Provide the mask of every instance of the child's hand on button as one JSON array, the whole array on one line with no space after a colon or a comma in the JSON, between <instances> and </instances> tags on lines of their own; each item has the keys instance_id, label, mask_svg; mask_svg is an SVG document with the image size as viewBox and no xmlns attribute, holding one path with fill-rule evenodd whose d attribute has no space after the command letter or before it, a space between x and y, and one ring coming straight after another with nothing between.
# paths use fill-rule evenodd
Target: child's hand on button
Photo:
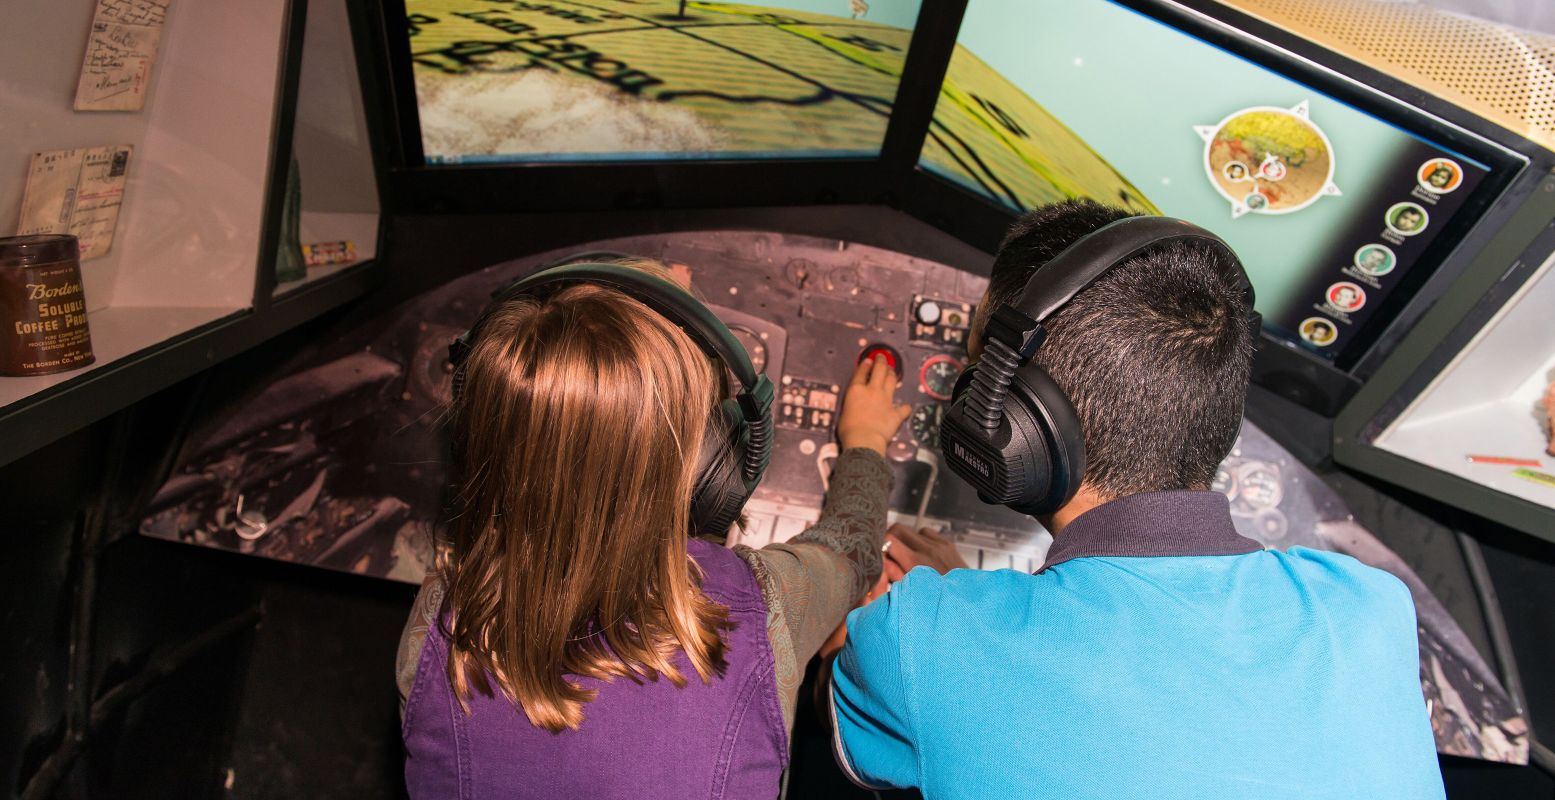
<instances>
[{"instance_id":1,"label":"child's hand on button","mask_svg":"<svg viewBox=\"0 0 1555 800\"><path fill-rule=\"evenodd\" d=\"M888 444L899 427L911 414L911 405L894 405L893 398L899 382L884 356L878 354L857 366L847 389L836 428L839 445L844 450L856 447L868 448L884 455Z\"/></svg>"}]
</instances>

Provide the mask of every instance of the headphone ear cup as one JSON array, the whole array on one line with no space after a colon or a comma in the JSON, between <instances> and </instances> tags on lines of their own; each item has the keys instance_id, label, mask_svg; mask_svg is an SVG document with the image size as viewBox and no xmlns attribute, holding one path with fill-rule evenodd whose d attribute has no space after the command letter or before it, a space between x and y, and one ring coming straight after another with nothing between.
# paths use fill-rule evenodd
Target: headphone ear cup
<instances>
[{"instance_id":1,"label":"headphone ear cup","mask_svg":"<svg viewBox=\"0 0 1555 800\"><path fill-rule=\"evenodd\" d=\"M724 536L741 512L750 494L742 473L744 458L745 424L738 403L732 399L723 401L710 420L703 438L698 466L698 478L693 492L691 516L692 534L717 538Z\"/></svg>"},{"instance_id":2,"label":"headphone ear cup","mask_svg":"<svg viewBox=\"0 0 1555 800\"><path fill-rule=\"evenodd\" d=\"M1077 414L1068 396L1041 367L1033 362L1021 367L1014 377L1005 410L1011 429L1011 443L1023 440L1033 456L1032 493L1012 501L1007 505L1014 510L1031 515L1047 514L1057 510L1075 496L1083 479L1086 462L1084 438Z\"/></svg>"},{"instance_id":3,"label":"headphone ear cup","mask_svg":"<svg viewBox=\"0 0 1555 800\"><path fill-rule=\"evenodd\" d=\"M1006 464L1005 470L994 473L1004 477L989 485L989 473L979 470L975 476L964 467L967 457L949 458L950 448L964 447L974 451L978 449L947 421L939 440L954 473L976 487L983 503L1004 504L1023 515L1051 514L1073 498L1085 476L1085 440L1073 403L1042 367L1030 362L1016 370L1000 410L1009 438L992 441L993 452L985 449L979 453ZM978 364L970 364L957 381L952 403L959 403L976 378ZM997 497L983 492L984 486Z\"/></svg>"}]
</instances>

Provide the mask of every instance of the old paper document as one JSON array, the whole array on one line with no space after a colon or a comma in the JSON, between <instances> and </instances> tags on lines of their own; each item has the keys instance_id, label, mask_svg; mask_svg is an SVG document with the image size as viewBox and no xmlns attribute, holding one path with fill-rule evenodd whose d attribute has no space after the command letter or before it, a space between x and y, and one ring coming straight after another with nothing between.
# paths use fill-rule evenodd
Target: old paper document
<instances>
[{"instance_id":1,"label":"old paper document","mask_svg":"<svg viewBox=\"0 0 1555 800\"><path fill-rule=\"evenodd\" d=\"M132 146L122 145L34 153L23 197L18 234L69 233L78 237L82 260L106 254L110 249L124 193Z\"/></svg>"},{"instance_id":2,"label":"old paper document","mask_svg":"<svg viewBox=\"0 0 1555 800\"><path fill-rule=\"evenodd\" d=\"M98 0L92 24L73 108L79 111L138 111L144 107L151 72L170 0Z\"/></svg>"}]
</instances>

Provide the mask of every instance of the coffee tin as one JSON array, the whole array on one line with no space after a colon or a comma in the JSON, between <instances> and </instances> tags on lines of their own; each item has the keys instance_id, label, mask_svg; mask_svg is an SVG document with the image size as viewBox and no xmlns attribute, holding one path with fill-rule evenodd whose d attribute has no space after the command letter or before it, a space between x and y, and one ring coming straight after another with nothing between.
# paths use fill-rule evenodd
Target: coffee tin
<instances>
[{"instance_id":1,"label":"coffee tin","mask_svg":"<svg viewBox=\"0 0 1555 800\"><path fill-rule=\"evenodd\" d=\"M57 234L0 237L0 376L29 376L46 375L90 365L94 361L80 270L79 246L77 236Z\"/></svg>"}]
</instances>

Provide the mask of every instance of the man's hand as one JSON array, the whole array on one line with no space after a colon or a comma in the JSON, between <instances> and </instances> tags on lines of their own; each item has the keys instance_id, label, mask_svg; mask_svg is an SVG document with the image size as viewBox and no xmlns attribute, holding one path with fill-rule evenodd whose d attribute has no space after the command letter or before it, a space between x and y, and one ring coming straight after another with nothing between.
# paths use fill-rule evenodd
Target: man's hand
<instances>
[{"instance_id":1,"label":"man's hand","mask_svg":"<svg viewBox=\"0 0 1555 800\"><path fill-rule=\"evenodd\" d=\"M928 566L943 574L951 570L968 566L953 544L933 529L925 528L915 533L908 527L898 524L888 528L884 550L885 557L882 574L877 582L857 605L863 606L884 595L889 589L889 585L902 579L908 571L917 566ZM839 651L845 640L847 628L845 622L837 627L820 649L820 656L827 658Z\"/></svg>"},{"instance_id":2,"label":"man's hand","mask_svg":"<svg viewBox=\"0 0 1555 800\"><path fill-rule=\"evenodd\" d=\"M888 528L884 550L885 557L882 574L877 582L857 605L863 606L886 594L892 584L902 579L908 571L917 566L928 566L943 574L951 570L968 566L953 544L933 529L925 528L915 533L908 527L898 524ZM845 622L837 627L818 652L823 659L828 659L841 649L845 641L847 629Z\"/></svg>"},{"instance_id":3,"label":"man's hand","mask_svg":"<svg viewBox=\"0 0 1555 800\"><path fill-rule=\"evenodd\" d=\"M898 524L890 527L887 532L885 575L892 583L899 579L916 566L928 566L942 574L954 569L969 567L953 543L946 539L933 529L925 528L915 532L905 526Z\"/></svg>"},{"instance_id":4,"label":"man's hand","mask_svg":"<svg viewBox=\"0 0 1555 800\"><path fill-rule=\"evenodd\" d=\"M823 660L831 657L841 649L845 641L847 630L846 619L832 633L819 649L818 653ZM894 582L894 578L888 580L887 572L883 572L875 584L858 603L856 607L867 605L883 595L888 591L890 582ZM887 571L891 567L887 561Z\"/></svg>"},{"instance_id":5,"label":"man's hand","mask_svg":"<svg viewBox=\"0 0 1555 800\"><path fill-rule=\"evenodd\" d=\"M877 354L874 358L861 362L856 368L846 392L836 429L839 446L844 450L856 447L868 448L884 456L888 444L899 427L911 414L911 405L893 405L893 398L899 382L883 356Z\"/></svg>"}]
</instances>

